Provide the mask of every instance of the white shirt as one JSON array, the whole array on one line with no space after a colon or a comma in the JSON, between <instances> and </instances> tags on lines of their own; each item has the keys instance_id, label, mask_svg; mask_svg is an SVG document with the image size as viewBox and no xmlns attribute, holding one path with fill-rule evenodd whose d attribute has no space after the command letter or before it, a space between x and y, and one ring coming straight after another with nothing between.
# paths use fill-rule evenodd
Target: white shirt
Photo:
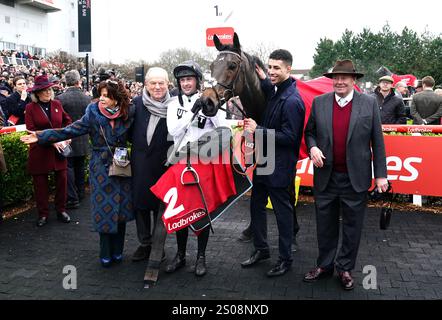
<instances>
[{"instance_id":1,"label":"white shirt","mask_svg":"<svg viewBox=\"0 0 442 320\"><path fill-rule=\"evenodd\" d=\"M184 138L185 131L194 115L191 110L196 100L200 97L200 93L196 93L190 97L183 95L183 102L184 106L181 106L179 102L178 96L174 97L174 100L169 104L167 112L167 125L169 134L173 136L175 146L182 140L178 149L179 150L189 142L195 141L204 134L220 126L228 126L226 120L226 113L220 109L214 117L207 117L200 111L190 126Z\"/></svg>"},{"instance_id":2,"label":"white shirt","mask_svg":"<svg viewBox=\"0 0 442 320\"><path fill-rule=\"evenodd\" d=\"M341 97L336 94L335 93L335 98L338 103L338 104L340 107L344 107L353 100L354 96L354 90L353 90L345 97Z\"/></svg>"}]
</instances>

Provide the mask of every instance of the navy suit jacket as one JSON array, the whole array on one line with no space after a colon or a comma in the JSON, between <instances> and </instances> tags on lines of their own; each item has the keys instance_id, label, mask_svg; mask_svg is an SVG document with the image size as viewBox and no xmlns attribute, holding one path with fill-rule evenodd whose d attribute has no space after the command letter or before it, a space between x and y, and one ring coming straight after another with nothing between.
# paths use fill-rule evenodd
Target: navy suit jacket
<instances>
[{"instance_id":1,"label":"navy suit jacket","mask_svg":"<svg viewBox=\"0 0 442 320\"><path fill-rule=\"evenodd\" d=\"M277 92L275 94L275 87L271 84L269 79L265 79L261 83L262 88L266 96L267 102L267 107L262 122L257 128L264 130L264 147L263 149L265 156L269 158L267 162L274 161L275 165L275 169L273 173L268 175L259 175L259 169L255 171L254 182L263 183L272 188L286 188L291 185L296 174L296 166L298 159L303 133L305 114L305 108L304 103L296 87L296 80L291 77L280 85ZM266 142L272 142L274 136L275 154L267 154Z\"/></svg>"}]
</instances>

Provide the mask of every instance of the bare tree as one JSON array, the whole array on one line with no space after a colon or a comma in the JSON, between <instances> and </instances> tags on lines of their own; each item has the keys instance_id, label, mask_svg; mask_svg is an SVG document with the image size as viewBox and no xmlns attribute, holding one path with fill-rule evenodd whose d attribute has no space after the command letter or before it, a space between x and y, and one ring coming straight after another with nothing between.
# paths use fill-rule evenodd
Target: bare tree
<instances>
[{"instance_id":1,"label":"bare tree","mask_svg":"<svg viewBox=\"0 0 442 320\"><path fill-rule=\"evenodd\" d=\"M255 46L251 48L247 48L245 51L250 54L256 56L266 65L269 57L272 52L276 49L274 44L272 43L264 42L260 42Z\"/></svg>"}]
</instances>

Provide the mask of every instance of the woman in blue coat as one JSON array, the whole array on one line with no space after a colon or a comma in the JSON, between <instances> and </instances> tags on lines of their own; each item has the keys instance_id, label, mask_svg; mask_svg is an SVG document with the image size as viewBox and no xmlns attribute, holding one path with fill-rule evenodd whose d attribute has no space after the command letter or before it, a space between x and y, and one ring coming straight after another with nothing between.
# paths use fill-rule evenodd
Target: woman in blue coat
<instances>
[{"instance_id":1,"label":"woman in blue coat","mask_svg":"<svg viewBox=\"0 0 442 320\"><path fill-rule=\"evenodd\" d=\"M108 80L100 83L98 90L100 97L99 101L89 105L84 116L79 120L62 129L55 129L33 132L21 138L22 141L28 144L36 143L41 144L48 144L73 138L89 133L92 144L92 152L89 167L90 171L89 175L91 191L92 222L94 229L100 234L100 262L105 267L109 267L112 262L121 262L124 245L126 222L134 219L133 211L131 185L131 178L117 177L108 175L109 168L112 163L115 147L127 147L129 129L134 119L134 111L130 104L128 93L123 84L119 81Z\"/></svg>"}]
</instances>

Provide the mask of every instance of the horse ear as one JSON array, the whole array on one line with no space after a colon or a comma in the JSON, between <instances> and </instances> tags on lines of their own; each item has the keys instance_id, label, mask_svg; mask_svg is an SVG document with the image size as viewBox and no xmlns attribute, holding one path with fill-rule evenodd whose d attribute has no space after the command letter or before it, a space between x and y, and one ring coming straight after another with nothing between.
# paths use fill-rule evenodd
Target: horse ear
<instances>
[{"instance_id":1,"label":"horse ear","mask_svg":"<svg viewBox=\"0 0 442 320\"><path fill-rule=\"evenodd\" d=\"M216 48L218 51L222 51L223 47L223 46L219 39L217 35L215 34L213 38L214 43Z\"/></svg>"},{"instance_id":2,"label":"horse ear","mask_svg":"<svg viewBox=\"0 0 442 320\"><path fill-rule=\"evenodd\" d=\"M233 43L235 48L240 49L241 47L240 43L239 38L236 32L235 31L234 36Z\"/></svg>"}]
</instances>

